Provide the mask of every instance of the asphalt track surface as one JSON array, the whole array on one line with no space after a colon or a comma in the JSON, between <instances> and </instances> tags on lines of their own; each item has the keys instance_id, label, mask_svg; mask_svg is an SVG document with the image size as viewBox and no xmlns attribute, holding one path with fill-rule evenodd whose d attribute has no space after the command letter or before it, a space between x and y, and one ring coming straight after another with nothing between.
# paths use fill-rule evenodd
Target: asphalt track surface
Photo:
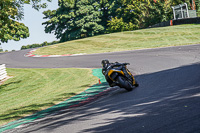
<instances>
[{"instance_id":1,"label":"asphalt track surface","mask_svg":"<svg viewBox=\"0 0 200 133\"><path fill-rule=\"evenodd\" d=\"M136 78L141 86L128 93L123 89L118 88L94 102L91 103L84 106L64 111L55 115L49 116L30 124L29 126L23 127L9 131L9 132L32 133L79 133L88 132L129 133L200 133L200 45L192 45L190 46L172 47L155 49L131 51L111 53L97 54L70 57L48 58L40 58L24 57L24 54L29 50L0 54L0 64L5 63L7 67L16 68L64 68L68 67L85 68L99 68L101 67L100 63L102 59L109 59L110 61L127 62L131 64L128 68L132 73L136 74Z\"/></svg>"}]
</instances>

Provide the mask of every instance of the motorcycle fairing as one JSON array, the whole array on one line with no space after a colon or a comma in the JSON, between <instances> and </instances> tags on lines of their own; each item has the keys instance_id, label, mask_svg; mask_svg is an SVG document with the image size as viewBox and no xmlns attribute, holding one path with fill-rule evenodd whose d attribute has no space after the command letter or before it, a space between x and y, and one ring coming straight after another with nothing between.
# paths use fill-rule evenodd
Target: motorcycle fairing
<instances>
[{"instance_id":1,"label":"motorcycle fairing","mask_svg":"<svg viewBox=\"0 0 200 133\"><path fill-rule=\"evenodd\" d=\"M130 71L126 68L126 72L132 77L133 81L132 80L134 86L135 82L136 84L134 76L132 75Z\"/></svg>"},{"instance_id":2,"label":"motorcycle fairing","mask_svg":"<svg viewBox=\"0 0 200 133\"><path fill-rule=\"evenodd\" d=\"M120 70L113 69L109 71L108 74L109 77L113 82L115 78L120 74L124 76L124 72Z\"/></svg>"}]
</instances>

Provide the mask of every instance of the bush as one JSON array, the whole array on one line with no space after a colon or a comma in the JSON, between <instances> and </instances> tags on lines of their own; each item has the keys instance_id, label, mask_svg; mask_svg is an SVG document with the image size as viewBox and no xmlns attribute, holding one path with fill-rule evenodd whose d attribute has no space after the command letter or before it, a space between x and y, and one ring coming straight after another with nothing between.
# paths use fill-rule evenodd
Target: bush
<instances>
[{"instance_id":1,"label":"bush","mask_svg":"<svg viewBox=\"0 0 200 133\"><path fill-rule=\"evenodd\" d=\"M21 50L26 49L32 48L36 48L46 46L56 44L60 42L58 41L54 41L49 43L46 41L40 44L34 44L23 46L22 45Z\"/></svg>"}]
</instances>

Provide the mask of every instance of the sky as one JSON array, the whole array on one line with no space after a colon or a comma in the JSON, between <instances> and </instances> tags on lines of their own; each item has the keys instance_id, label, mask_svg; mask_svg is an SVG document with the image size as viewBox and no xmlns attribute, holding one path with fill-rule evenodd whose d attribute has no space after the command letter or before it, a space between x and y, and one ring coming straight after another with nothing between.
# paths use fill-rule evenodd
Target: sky
<instances>
[{"instance_id":1,"label":"sky","mask_svg":"<svg viewBox=\"0 0 200 133\"><path fill-rule=\"evenodd\" d=\"M42 13L43 11L48 10L48 9L53 10L58 8L58 0L52 0L52 2L47 2L48 6L46 9L42 9L39 11L36 10L31 7L31 5L25 5L24 8L24 18L21 22L25 24L29 29L30 35L27 39L22 39L19 41L17 41L9 40L8 43L3 43L0 45L0 49L2 47L4 51L6 50L10 51L15 50L20 50L21 48L21 46L31 44L37 43L41 43L45 41L50 42L57 40L54 34L51 34L45 33L44 28L46 26L41 24L47 20L48 19L43 19L44 15Z\"/></svg>"}]
</instances>

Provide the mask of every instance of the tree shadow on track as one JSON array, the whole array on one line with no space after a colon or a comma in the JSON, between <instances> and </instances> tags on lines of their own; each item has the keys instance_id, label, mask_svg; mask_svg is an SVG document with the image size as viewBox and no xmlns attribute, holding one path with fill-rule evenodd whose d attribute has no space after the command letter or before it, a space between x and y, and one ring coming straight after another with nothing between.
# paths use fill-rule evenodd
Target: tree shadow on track
<instances>
[{"instance_id":1,"label":"tree shadow on track","mask_svg":"<svg viewBox=\"0 0 200 133\"><path fill-rule=\"evenodd\" d=\"M29 106L25 106L17 108L10 110L9 109L9 113L2 114L0 115L0 119L1 121L8 120L18 119L23 117L25 113L26 115L31 113L38 112L38 110L40 107L51 106L54 104L52 103L46 103L44 104L33 104Z\"/></svg>"},{"instance_id":2,"label":"tree shadow on track","mask_svg":"<svg viewBox=\"0 0 200 133\"><path fill-rule=\"evenodd\" d=\"M19 108L14 108L16 109L9 110L9 113L1 114L0 116L0 120L2 121L11 120L15 119L22 118L22 119L17 120L10 123L4 126L0 127L0 132L9 129L13 129L11 128L16 127L23 124L28 124L29 122L33 122L34 120L43 118L47 116L53 115L54 113L59 114L63 112L66 109L77 107L83 105L84 105L90 102L88 99L94 99L94 100L100 97L99 93L103 94L102 91L108 88L108 84L106 83L101 83L103 84L98 84L91 86L92 87L76 95L74 94L76 93L65 93L61 95L58 95L61 97L67 95L75 95L70 98L67 99L67 100L55 105L54 104L49 102L42 104L33 104L28 106L24 106ZM53 99L53 101L60 101L64 99L62 98L55 98L57 99ZM40 111L40 108L43 107L47 107L49 106L53 106L51 107ZM25 117L24 118L24 114L31 114L33 113L35 114Z\"/></svg>"},{"instance_id":3,"label":"tree shadow on track","mask_svg":"<svg viewBox=\"0 0 200 133\"><path fill-rule=\"evenodd\" d=\"M108 97L103 100L98 101L97 103L86 106L56 115L53 118L45 119L40 122L40 126L28 129L28 128L23 132L54 132L60 127L59 131L68 132L96 132L94 133L103 132L114 132L116 133L121 132L128 133L126 132L135 133L154 132L163 133L196 132L200 131L200 69L200 63L190 65L162 71L158 72L140 75L136 76L136 78L140 84L140 86L131 92L123 93L127 92L122 89L112 94L112 96ZM81 123L84 126L80 127Z\"/></svg>"}]
</instances>

